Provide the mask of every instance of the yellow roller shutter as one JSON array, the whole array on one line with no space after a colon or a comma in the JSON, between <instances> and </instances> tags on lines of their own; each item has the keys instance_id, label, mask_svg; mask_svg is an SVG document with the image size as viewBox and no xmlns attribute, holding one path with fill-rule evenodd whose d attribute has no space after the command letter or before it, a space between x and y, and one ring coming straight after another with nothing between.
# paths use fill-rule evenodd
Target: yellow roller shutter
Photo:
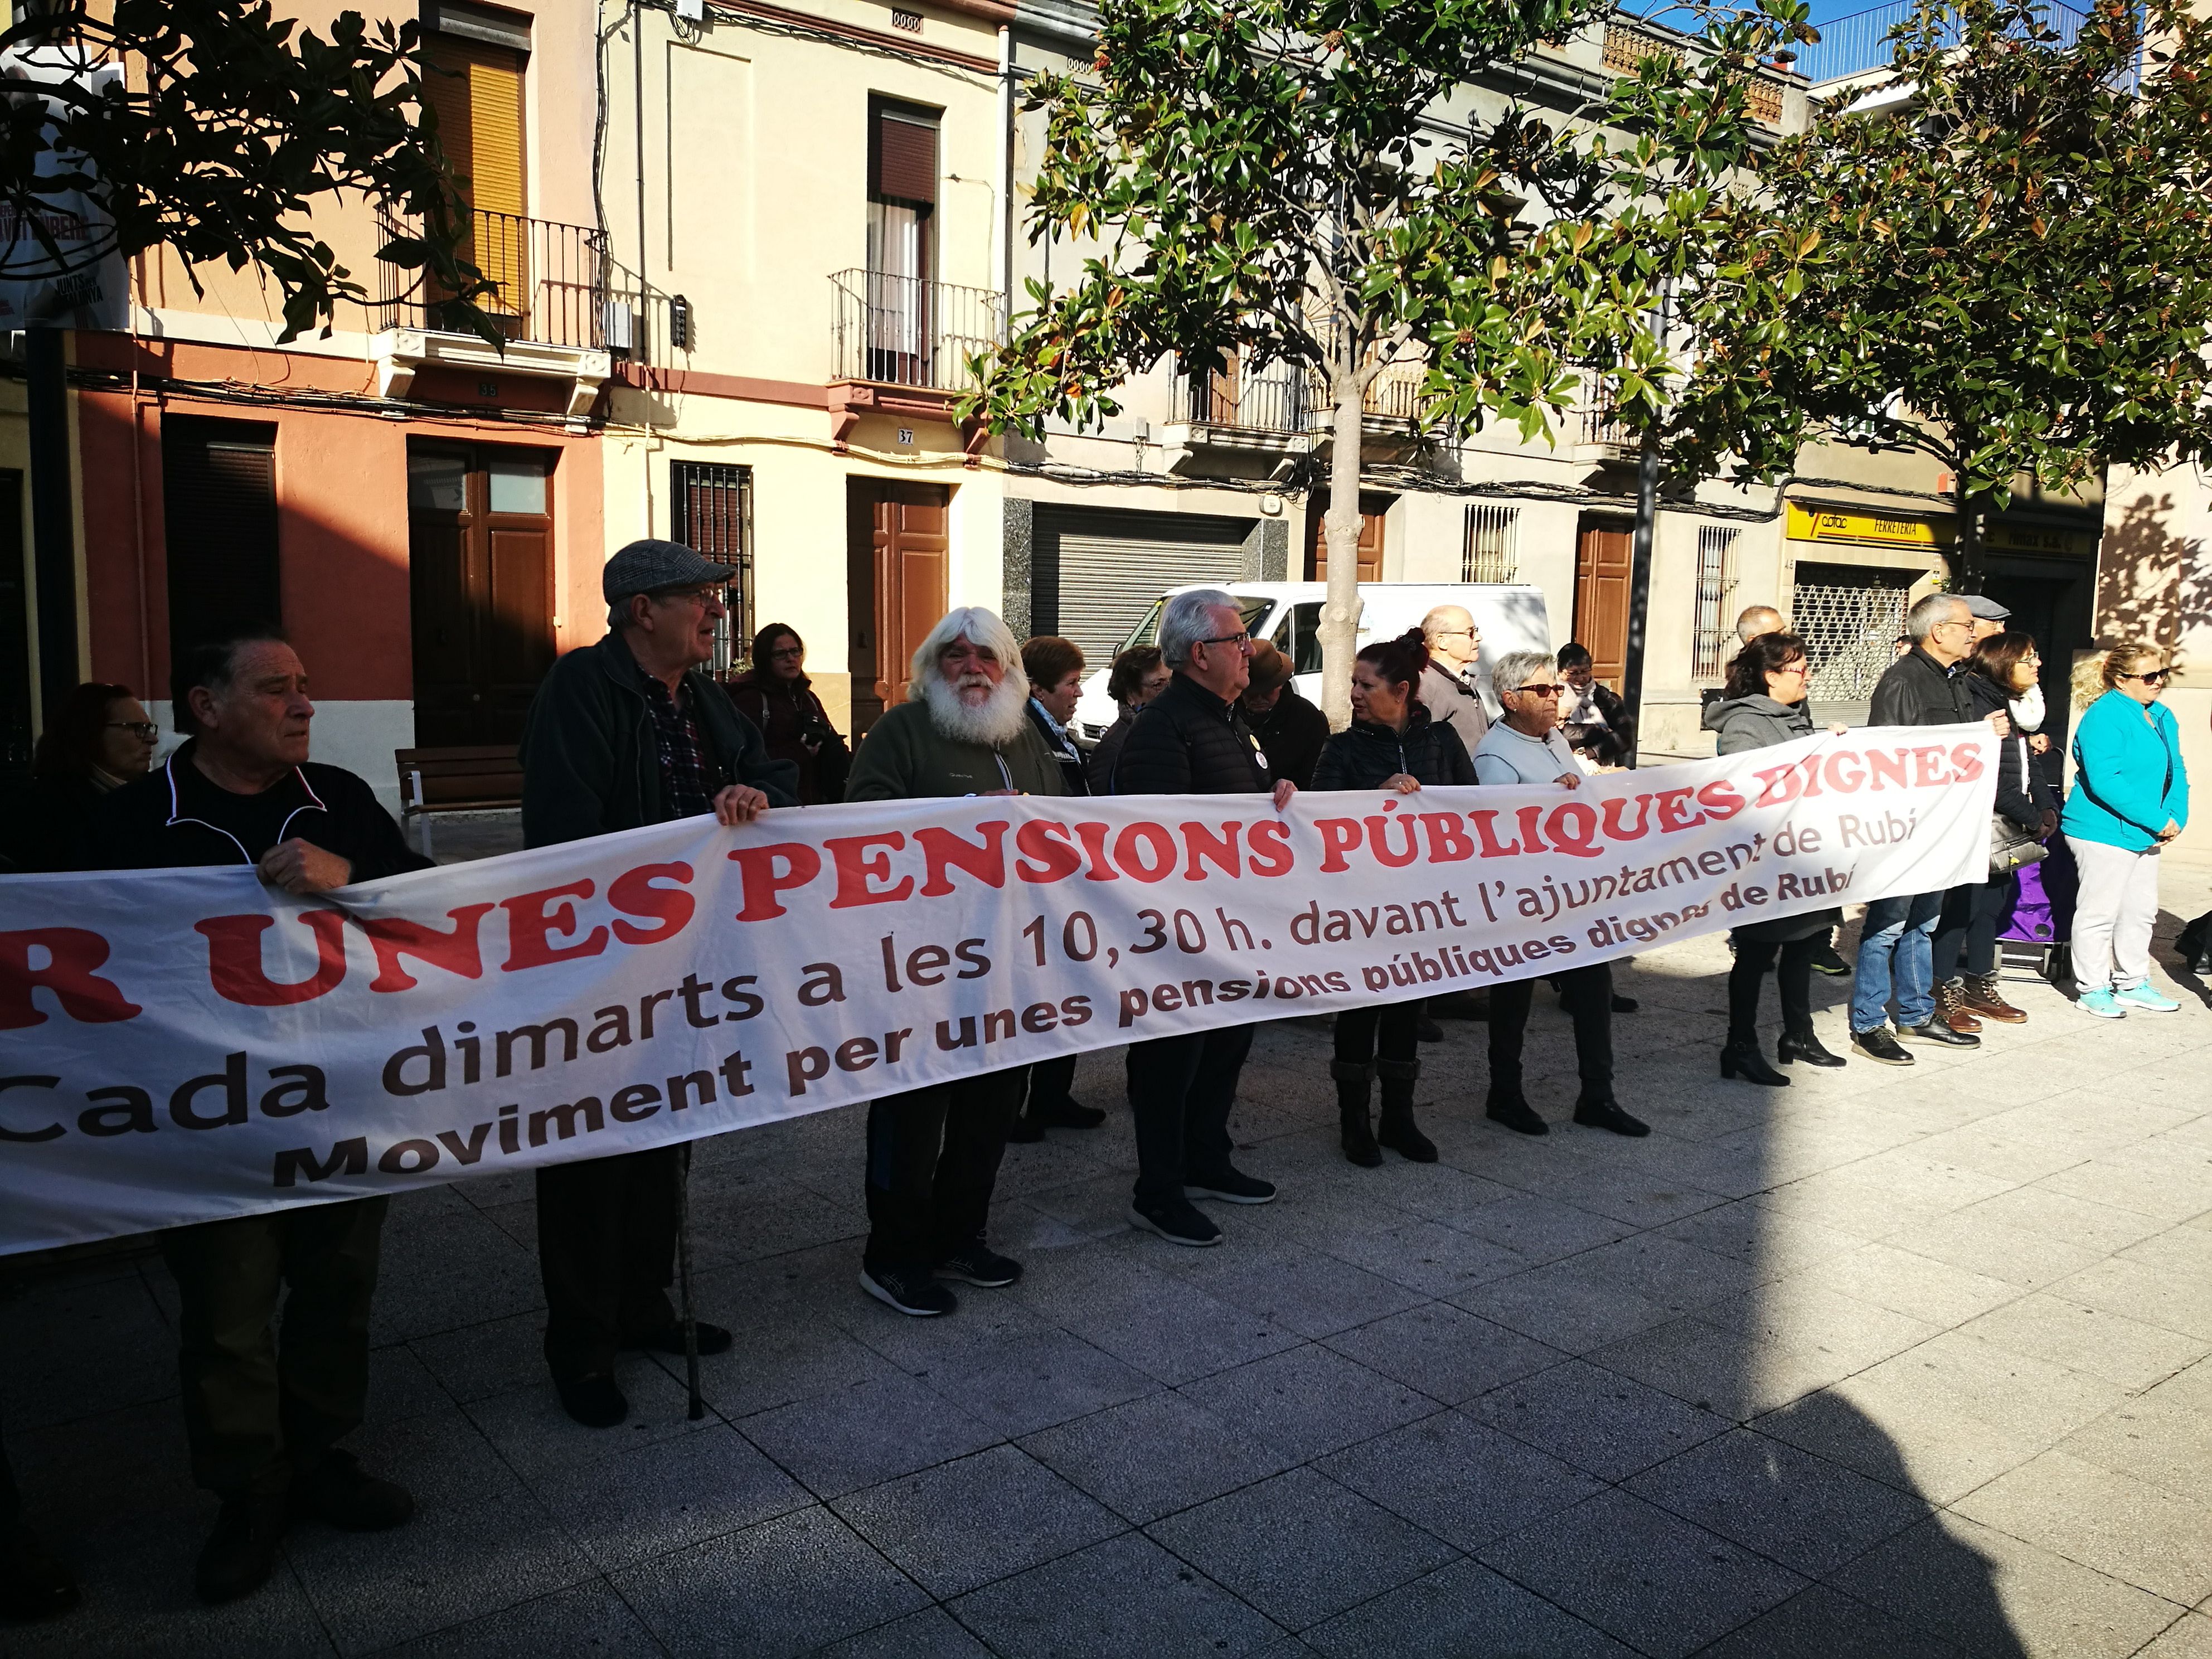
<instances>
[{"instance_id":1,"label":"yellow roller shutter","mask_svg":"<svg viewBox=\"0 0 2212 1659\"><path fill-rule=\"evenodd\" d=\"M486 307L526 317L530 298L527 229L520 221L527 210L524 133L524 54L512 49L447 35L433 36L426 45L425 99L436 112L441 143L461 181L463 195L473 210L472 235L463 253L501 286L499 298Z\"/></svg>"}]
</instances>

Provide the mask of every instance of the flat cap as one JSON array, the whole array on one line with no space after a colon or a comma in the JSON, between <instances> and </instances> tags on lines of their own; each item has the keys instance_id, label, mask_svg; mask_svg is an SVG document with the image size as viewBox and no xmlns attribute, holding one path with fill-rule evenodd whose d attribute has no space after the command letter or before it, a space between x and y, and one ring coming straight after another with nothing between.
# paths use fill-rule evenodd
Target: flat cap
<instances>
[{"instance_id":1,"label":"flat cap","mask_svg":"<svg viewBox=\"0 0 2212 1659\"><path fill-rule=\"evenodd\" d=\"M1991 621L2005 621L2013 615L2008 608L1984 594L1963 594L1957 596L1967 607L1971 615L1977 618Z\"/></svg>"},{"instance_id":2,"label":"flat cap","mask_svg":"<svg viewBox=\"0 0 2212 1659\"><path fill-rule=\"evenodd\" d=\"M690 547L665 539L640 539L622 547L604 566L602 577L603 596L611 605L632 596L669 588L729 582L738 574L733 567L711 562Z\"/></svg>"}]
</instances>

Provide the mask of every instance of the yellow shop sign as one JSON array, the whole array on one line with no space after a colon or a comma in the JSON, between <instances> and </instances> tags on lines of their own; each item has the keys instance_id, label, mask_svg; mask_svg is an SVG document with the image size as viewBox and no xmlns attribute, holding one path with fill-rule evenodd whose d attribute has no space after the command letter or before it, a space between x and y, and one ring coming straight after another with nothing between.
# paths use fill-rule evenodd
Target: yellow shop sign
<instances>
[{"instance_id":1,"label":"yellow shop sign","mask_svg":"<svg viewBox=\"0 0 2212 1659\"><path fill-rule=\"evenodd\" d=\"M1846 544L1930 550L1949 547L1955 539L1954 526L1948 519L1939 521L1919 518L1888 517L1872 514L1809 508L1793 501L1787 507L1787 536L1792 540Z\"/></svg>"}]
</instances>

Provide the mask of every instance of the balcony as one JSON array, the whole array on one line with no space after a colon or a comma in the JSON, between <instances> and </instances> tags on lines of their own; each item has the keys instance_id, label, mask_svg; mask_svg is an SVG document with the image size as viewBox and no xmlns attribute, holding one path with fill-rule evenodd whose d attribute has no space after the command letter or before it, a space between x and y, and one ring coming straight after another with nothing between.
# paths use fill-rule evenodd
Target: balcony
<instances>
[{"instance_id":1,"label":"balcony","mask_svg":"<svg viewBox=\"0 0 2212 1659\"><path fill-rule=\"evenodd\" d=\"M1814 86L1887 69L1893 59L1892 32L1916 15L1915 0L1892 0L1886 3L1817 25L1821 38L1818 44L1802 47L1796 67ZM2060 0L2048 0L2042 21L2056 33L2060 46L2071 46L2088 17ZM1947 28L1947 38L1955 40L1958 26L1954 17Z\"/></svg>"},{"instance_id":2,"label":"balcony","mask_svg":"<svg viewBox=\"0 0 2212 1659\"><path fill-rule=\"evenodd\" d=\"M611 368L605 335L608 267L604 237L594 228L476 209L459 254L497 285L495 292L476 301L505 339L503 350L487 343L455 317L453 302L423 279L409 283L409 272L380 263L383 292L371 311L381 395L394 398L453 392L462 401L516 402L517 398L480 390L508 376L533 386L550 380L570 382L562 412L578 416L589 408ZM401 222L386 215L380 228L386 237L406 234ZM546 401L542 390L519 400L530 404ZM453 370L421 382L424 371Z\"/></svg>"},{"instance_id":3,"label":"balcony","mask_svg":"<svg viewBox=\"0 0 2212 1659\"><path fill-rule=\"evenodd\" d=\"M1188 427L1191 443L1218 447L1282 448L1307 430L1311 418L1310 392L1306 374L1294 364L1277 363L1256 372L1234 361L1225 372L1194 375L1178 372L1171 387L1169 422Z\"/></svg>"},{"instance_id":4,"label":"balcony","mask_svg":"<svg viewBox=\"0 0 2212 1659\"><path fill-rule=\"evenodd\" d=\"M1003 298L998 292L859 268L833 274L833 378L829 392L833 441L841 453L864 412L945 421L957 398L975 385L969 359L1000 344L1004 337ZM971 450L981 434L971 429L962 435Z\"/></svg>"},{"instance_id":5,"label":"balcony","mask_svg":"<svg viewBox=\"0 0 2212 1659\"><path fill-rule=\"evenodd\" d=\"M1582 388L1575 407L1568 416L1574 435L1572 459L1578 463L1599 466L1633 456L1638 447L1637 435L1620 420L1618 407L1599 374L1585 370L1582 375Z\"/></svg>"}]
</instances>

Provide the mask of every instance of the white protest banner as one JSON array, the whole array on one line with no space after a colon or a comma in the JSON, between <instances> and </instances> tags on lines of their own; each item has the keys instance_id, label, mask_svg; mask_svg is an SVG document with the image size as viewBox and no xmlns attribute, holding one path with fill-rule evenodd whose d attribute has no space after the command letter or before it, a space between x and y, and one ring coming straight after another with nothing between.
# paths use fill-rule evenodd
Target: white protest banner
<instances>
[{"instance_id":1,"label":"white protest banner","mask_svg":"<svg viewBox=\"0 0 2212 1659\"><path fill-rule=\"evenodd\" d=\"M1985 872L1996 740L1979 726L1825 736L1730 758L1597 776L1580 787L1300 795L1279 815L1263 797L966 798L775 811L735 831L700 818L368 884L301 902L270 891L245 868L0 879L0 1254L633 1149L732 1130L1073 1050L1531 976L1765 917L1981 879Z\"/></svg>"}]
</instances>

